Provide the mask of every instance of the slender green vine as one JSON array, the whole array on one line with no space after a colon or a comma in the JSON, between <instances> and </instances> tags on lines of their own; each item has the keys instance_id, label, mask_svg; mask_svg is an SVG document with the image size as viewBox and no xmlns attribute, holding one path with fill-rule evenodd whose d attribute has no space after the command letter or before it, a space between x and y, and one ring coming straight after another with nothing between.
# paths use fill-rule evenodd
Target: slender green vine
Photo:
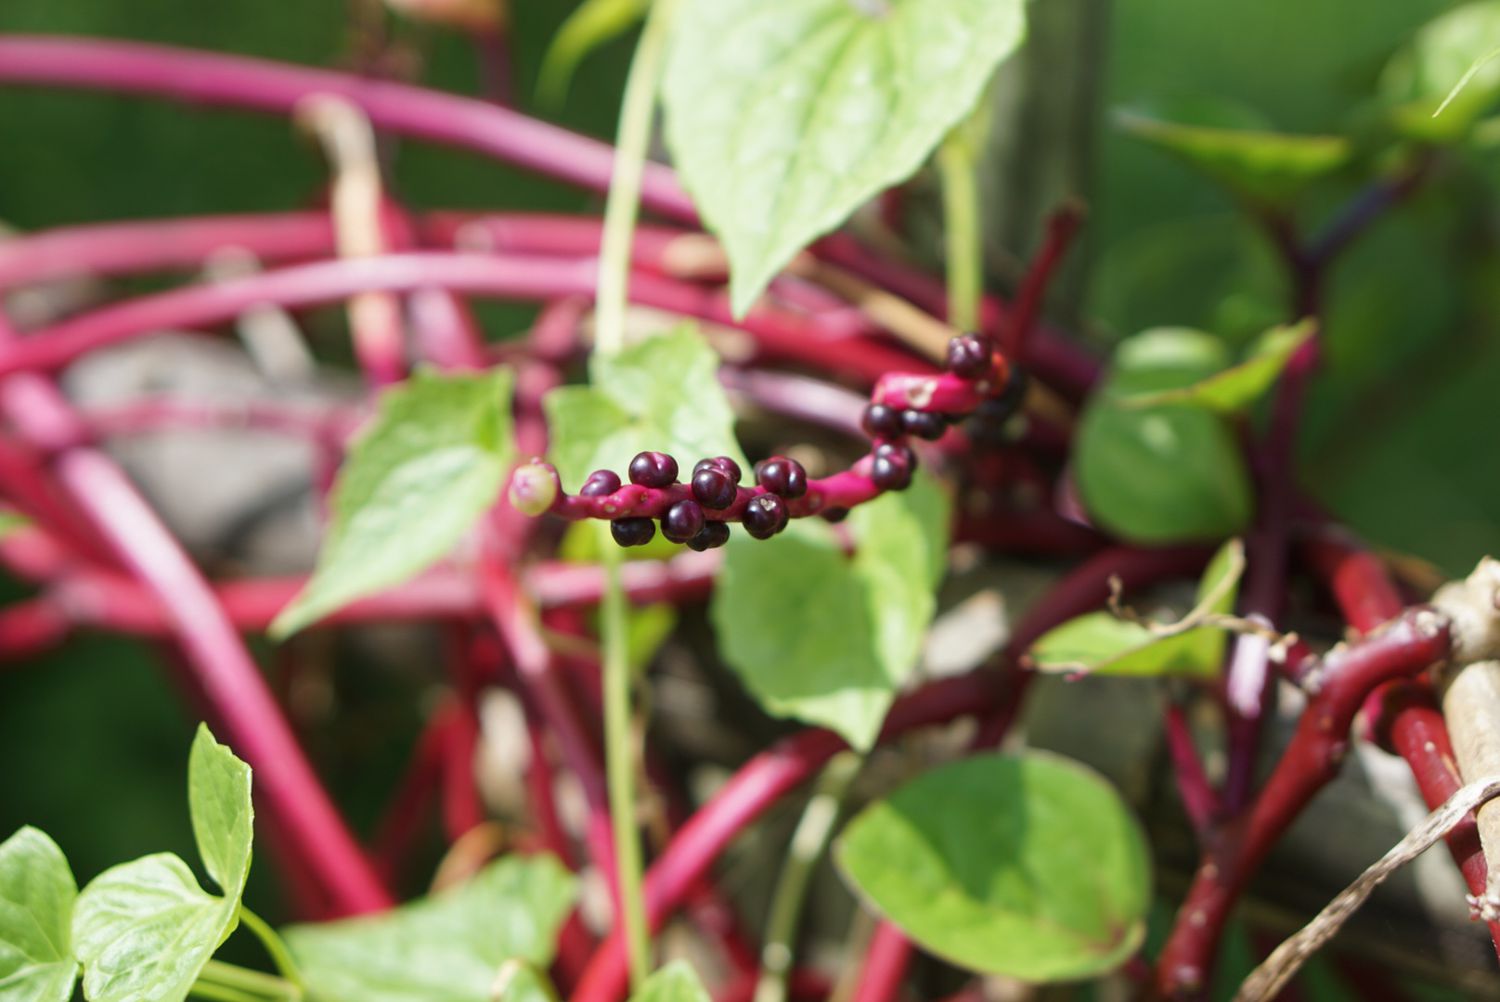
<instances>
[{"instance_id":1,"label":"slender green vine","mask_svg":"<svg viewBox=\"0 0 1500 1002\"><path fill-rule=\"evenodd\" d=\"M601 523L601 549L607 582L601 610L601 633L607 779L619 884L620 916L627 944L632 985L638 989L650 973L652 965L650 935L644 901L642 854L636 816L636 782L631 721L632 689L628 651L628 612L621 577L621 553L609 536L608 526ZM617 136L616 151L604 218L598 283L594 351L606 354L618 352L623 345L631 244L638 216L641 185L664 60L666 37L676 0L655 0L648 16L628 75Z\"/></svg>"},{"instance_id":2,"label":"slender green vine","mask_svg":"<svg viewBox=\"0 0 1500 1002\"><path fill-rule=\"evenodd\" d=\"M976 144L969 124L962 123L951 131L939 149L937 159L942 188L949 323L962 330L974 330L978 328L983 276L983 254L977 174Z\"/></svg>"}]
</instances>

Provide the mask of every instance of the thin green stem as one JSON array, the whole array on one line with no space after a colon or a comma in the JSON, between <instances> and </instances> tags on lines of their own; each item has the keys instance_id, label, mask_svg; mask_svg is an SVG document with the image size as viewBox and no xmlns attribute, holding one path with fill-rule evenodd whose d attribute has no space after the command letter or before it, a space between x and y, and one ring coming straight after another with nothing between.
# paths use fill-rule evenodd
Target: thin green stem
<instances>
[{"instance_id":1,"label":"thin green stem","mask_svg":"<svg viewBox=\"0 0 1500 1002\"><path fill-rule=\"evenodd\" d=\"M950 132L938 150L937 161L941 177L943 203L949 324L963 330L973 330L978 328L982 292L983 254L975 145L968 126L962 123Z\"/></svg>"},{"instance_id":2,"label":"thin green stem","mask_svg":"<svg viewBox=\"0 0 1500 1002\"><path fill-rule=\"evenodd\" d=\"M631 717L632 693L628 648L626 600L621 579L622 558L604 523L600 525L606 583L601 612L606 771L619 884L620 920L625 932L632 985L638 990L651 972L651 943L644 902L642 853L636 815L635 755ZM672 13L678 0L655 0L649 13L627 77L601 239L594 350L603 355L616 353L623 347L631 246L638 216L641 186Z\"/></svg>"},{"instance_id":3,"label":"thin green stem","mask_svg":"<svg viewBox=\"0 0 1500 1002\"><path fill-rule=\"evenodd\" d=\"M761 970L752 1002L786 1002L787 980L794 956L795 940L810 879L827 846L849 787L858 772L862 760L852 752L845 752L834 758L824 770L816 790L806 806L790 841L787 857L774 890L761 959Z\"/></svg>"},{"instance_id":4,"label":"thin green stem","mask_svg":"<svg viewBox=\"0 0 1500 1002\"><path fill-rule=\"evenodd\" d=\"M269 924L242 904L239 911L239 917L244 926L258 938L271 958L282 978L296 988L299 994L304 993L306 987L299 970L285 942Z\"/></svg>"},{"instance_id":5,"label":"thin green stem","mask_svg":"<svg viewBox=\"0 0 1500 1002\"><path fill-rule=\"evenodd\" d=\"M225 986L210 982L199 981L194 983L189 990L189 996L209 1000L213 1002L265 1002L265 997L245 992Z\"/></svg>"},{"instance_id":6,"label":"thin green stem","mask_svg":"<svg viewBox=\"0 0 1500 1002\"><path fill-rule=\"evenodd\" d=\"M297 1000L303 998L303 988L283 978L220 961L210 960L205 965L195 983L194 991L203 988L209 991L233 992L240 996L261 1000Z\"/></svg>"},{"instance_id":7,"label":"thin green stem","mask_svg":"<svg viewBox=\"0 0 1500 1002\"><path fill-rule=\"evenodd\" d=\"M623 343L631 244L638 215L641 187L665 53L666 38L676 0L655 0L649 13L629 71L623 99L610 186L604 217L598 280L595 349L608 355L617 352Z\"/></svg>"},{"instance_id":8,"label":"thin green stem","mask_svg":"<svg viewBox=\"0 0 1500 1002\"><path fill-rule=\"evenodd\" d=\"M601 632L607 780L619 885L619 895L633 987L638 990L651 971L651 945L644 904L642 851L637 823L634 740L632 721L632 683L628 652L628 613L621 575L622 558L604 523L600 524L606 581L601 610Z\"/></svg>"}]
</instances>

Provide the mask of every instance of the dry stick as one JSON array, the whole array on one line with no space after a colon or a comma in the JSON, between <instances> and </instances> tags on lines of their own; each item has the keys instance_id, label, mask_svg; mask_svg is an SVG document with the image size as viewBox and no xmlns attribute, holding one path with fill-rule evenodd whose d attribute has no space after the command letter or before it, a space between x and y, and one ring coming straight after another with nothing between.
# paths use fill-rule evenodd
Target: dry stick
<instances>
[{"instance_id":1,"label":"dry stick","mask_svg":"<svg viewBox=\"0 0 1500 1002\"><path fill-rule=\"evenodd\" d=\"M1377 887L1399 868L1419 856L1442 838L1471 812L1500 794L1500 776L1493 776L1464 786L1337 896L1304 928L1281 944L1244 982L1234 997L1235 1002L1265 1002L1274 998L1310 956L1331 939Z\"/></svg>"},{"instance_id":2,"label":"dry stick","mask_svg":"<svg viewBox=\"0 0 1500 1002\"><path fill-rule=\"evenodd\" d=\"M1487 660L1473 663L1458 669L1447 683L1442 698L1443 714L1450 734L1459 771L1466 780L1477 783L1477 777L1500 775L1500 689L1500 661ZM1476 815L1478 834L1488 866L1484 893L1469 898L1477 917L1491 923L1500 918L1500 847L1500 806L1491 804L1479 809Z\"/></svg>"},{"instance_id":3,"label":"dry stick","mask_svg":"<svg viewBox=\"0 0 1500 1002\"><path fill-rule=\"evenodd\" d=\"M317 94L303 100L296 109L296 117L322 144L333 171L332 206L339 256L355 258L377 257L388 250L381 222L382 184L374 131L367 116L353 102L333 94ZM369 291L351 297L346 308L357 356L370 381L378 386L397 382L404 376L404 330L400 300L391 292Z\"/></svg>"}]
</instances>

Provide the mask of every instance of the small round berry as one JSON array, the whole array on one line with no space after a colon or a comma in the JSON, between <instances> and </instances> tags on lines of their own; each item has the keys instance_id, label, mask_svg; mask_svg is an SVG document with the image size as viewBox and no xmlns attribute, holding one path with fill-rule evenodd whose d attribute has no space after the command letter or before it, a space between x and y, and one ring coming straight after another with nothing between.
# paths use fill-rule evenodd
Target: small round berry
<instances>
[{"instance_id":1,"label":"small round berry","mask_svg":"<svg viewBox=\"0 0 1500 1002\"><path fill-rule=\"evenodd\" d=\"M941 413L913 410L902 411L902 420L904 428L907 433L923 439L934 441L942 437L947 427L947 420Z\"/></svg>"},{"instance_id":2,"label":"small round berry","mask_svg":"<svg viewBox=\"0 0 1500 1002\"><path fill-rule=\"evenodd\" d=\"M691 500L682 500L673 505L662 518L662 533L669 540L675 543L685 543L697 536L705 524L705 518L702 506Z\"/></svg>"},{"instance_id":3,"label":"small round berry","mask_svg":"<svg viewBox=\"0 0 1500 1002\"><path fill-rule=\"evenodd\" d=\"M690 549L700 552L725 545L730 537L730 528L725 522L709 521L704 524L702 530L687 543Z\"/></svg>"},{"instance_id":4,"label":"small round berry","mask_svg":"<svg viewBox=\"0 0 1500 1002\"><path fill-rule=\"evenodd\" d=\"M602 469L591 473L580 490L580 495L586 497L595 497L606 496L613 493L621 487L622 483L620 477L612 471Z\"/></svg>"},{"instance_id":5,"label":"small round berry","mask_svg":"<svg viewBox=\"0 0 1500 1002\"><path fill-rule=\"evenodd\" d=\"M755 470L758 483L772 493L790 499L800 498L807 492L807 476L804 468L795 460L780 456L773 456L757 464Z\"/></svg>"},{"instance_id":6,"label":"small round berry","mask_svg":"<svg viewBox=\"0 0 1500 1002\"><path fill-rule=\"evenodd\" d=\"M872 403L865 408L861 420L862 429L873 438L893 438L903 434L903 424L900 411L887 405Z\"/></svg>"},{"instance_id":7,"label":"small round berry","mask_svg":"<svg viewBox=\"0 0 1500 1002\"><path fill-rule=\"evenodd\" d=\"M616 543L623 547L631 547L642 546L651 541L655 534L655 524L652 519L643 517L631 517L611 521L611 533Z\"/></svg>"},{"instance_id":8,"label":"small round berry","mask_svg":"<svg viewBox=\"0 0 1500 1002\"><path fill-rule=\"evenodd\" d=\"M884 491L904 489L910 485L917 464L914 453L908 448L901 447L876 451L872 462L870 475L874 485Z\"/></svg>"},{"instance_id":9,"label":"small round berry","mask_svg":"<svg viewBox=\"0 0 1500 1002\"><path fill-rule=\"evenodd\" d=\"M968 425L968 432L974 440L996 444L1007 441L1006 425L1015 415L1025 398L1029 380L1024 369L1011 368L1005 387L999 395L982 401L975 409Z\"/></svg>"},{"instance_id":10,"label":"small round berry","mask_svg":"<svg viewBox=\"0 0 1500 1002\"><path fill-rule=\"evenodd\" d=\"M718 467L704 467L700 464L692 479L692 495L704 506L711 509L723 509L729 507L737 497L736 485L724 470Z\"/></svg>"},{"instance_id":11,"label":"small round berry","mask_svg":"<svg viewBox=\"0 0 1500 1002\"><path fill-rule=\"evenodd\" d=\"M534 517L542 514L549 509L559 493L560 488L556 471L550 464L536 460L515 468L509 485L508 498L512 506L523 514Z\"/></svg>"},{"instance_id":12,"label":"small round berry","mask_svg":"<svg viewBox=\"0 0 1500 1002\"><path fill-rule=\"evenodd\" d=\"M785 501L779 496L772 494L760 494L751 499L743 512L742 521L746 531L753 538L762 540L767 539L784 529L789 519L789 513Z\"/></svg>"},{"instance_id":13,"label":"small round berry","mask_svg":"<svg viewBox=\"0 0 1500 1002\"><path fill-rule=\"evenodd\" d=\"M827 521L831 523L839 523L844 521L850 513L850 509L845 507L832 507L827 509L822 513L822 517Z\"/></svg>"},{"instance_id":14,"label":"small round berry","mask_svg":"<svg viewBox=\"0 0 1500 1002\"><path fill-rule=\"evenodd\" d=\"M629 477L632 483L649 488L660 488L668 486L676 481L678 473L677 461L669 455L661 452L646 451L638 454L632 459L629 468Z\"/></svg>"},{"instance_id":15,"label":"small round berry","mask_svg":"<svg viewBox=\"0 0 1500 1002\"><path fill-rule=\"evenodd\" d=\"M993 370L991 347L988 339L979 334L969 333L951 339L948 345L946 360L947 367L954 375L971 380L980 380L990 375Z\"/></svg>"},{"instance_id":16,"label":"small round berry","mask_svg":"<svg viewBox=\"0 0 1500 1002\"><path fill-rule=\"evenodd\" d=\"M694 467L694 475L705 469L716 469L722 472L737 486L741 480L742 472L738 464L731 458L724 456L701 459Z\"/></svg>"}]
</instances>

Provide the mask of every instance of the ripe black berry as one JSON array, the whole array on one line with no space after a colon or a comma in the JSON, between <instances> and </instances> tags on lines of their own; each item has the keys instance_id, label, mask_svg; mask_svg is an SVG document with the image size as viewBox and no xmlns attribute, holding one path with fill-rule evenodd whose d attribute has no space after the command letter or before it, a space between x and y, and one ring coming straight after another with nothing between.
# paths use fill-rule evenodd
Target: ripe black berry
<instances>
[{"instance_id":1,"label":"ripe black berry","mask_svg":"<svg viewBox=\"0 0 1500 1002\"><path fill-rule=\"evenodd\" d=\"M883 446L876 450L871 467L871 478L874 484L882 490L901 490L910 485L917 464L915 454L907 447Z\"/></svg>"},{"instance_id":2,"label":"ripe black berry","mask_svg":"<svg viewBox=\"0 0 1500 1002\"><path fill-rule=\"evenodd\" d=\"M629 477L632 483L649 488L659 488L668 486L676 481L678 472L677 461L665 453L648 451L637 454L632 460L629 467Z\"/></svg>"},{"instance_id":3,"label":"ripe black berry","mask_svg":"<svg viewBox=\"0 0 1500 1002\"><path fill-rule=\"evenodd\" d=\"M616 543L623 547L641 546L651 541L655 534L655 523L650 518L634 517L614 520L611 523L611 533Z\"/></svg>"},{"instance_id":4,"label":"ripe black berry","mask_svg":"<svg viewBox=\"0 0 1500 1002\"><path fill-rule=\"evenodd\" d=\"M730 530L728 525L723 522L709 521L704 524L702 530L687 543L689 548L699 552L725 545L730 537Z\"/></svg>"},{"instance_id":5,"label":"ripe black berry","mask_svg":"<svg viewBox=\"0 0 1500 1002\"><path fill-rule=\"evenodd\" d=\"M767 539L784 529L789 519L789 513L785 501L779 496L772 494L761 494L751 499L742 516L742 522L747 533L754 538L762 540Z\"/></svg>"},{"instance_id":6,"label":"ripe black berry","mask_svg":"<svg viewBox=\"0 0 1500 1002\"><path fill-rule=\"evenodd\" d=\"M590 474L579 492L581 496L590 497L606 496L613 493L621 487L621 478L611 470L598 470Z\"/></svg>"},{"instance_id":7,"label":"ripe black berry","mask_svg":"<svg viewBox=\"0 0 1500 1002\"><path fill-rule=\"evenodd\" d=\"M772 493L786 498L793 499L803 496L807 490L807 475L801 464L794 460L779 456L773 456L755 465L758 483Z\"/></svg>"},{"instance_id":8,"label":"ripe black berry","mask_svg":"<svg viewBox=\"0 0 1500 1002\"><path fill-rule=\"evenodd\" d=\"M843 507L832 507L827 509L822 513L822 517L830 523L838 523L844 521L850 513L850 509Z\"/></svg>"},{"instance_id":9,"label":"ripe black berry","mask_svg":"<svg viewBox=\"0 0 1500 1002\"><path fill-rule=\"evenodd\" d=\"M990 343L983 335L971 333L952 338L948 345L946 361L948 369L955 375L965 379L976 380L982 379L991 374L993 366Z\"/></svg>"},{"instance_id":10,"label":"ripe black berry","mask_svg":"<svg viewBox=\"0 0 1500 1002\"><path fill-rule=\"evenodd\" d=\"M693 471L695 476L705 469L716 469L724 473L734 485L738 485L742 476L741 468L733 459L724 456L701 459L695 466Z\"/></svg>"},{"instance_id":11,"label":"ripe black berry","mask_svg":"<svg viewBox=\"0 0 1500 1002\"><path fill-rule=\"evenodd\" d=\"M705 467L700 463L692 479L692 491L695 498L704 506L711 509L723 509L728 507L734 502L737 492L735 483L723 469L718 467Z\"/></svg>"},{"instance_id":12,"label":"ripe black berry","mask_svg":"<svg viewBox=\"0 0 1500 1002\"><path fill-rule=\"evenodd\" d=\"M865 408L862 416L861 425L867 434L875 438L895 438L903 433L903 424L900 411L896 409L882 404L872 403Z\"/></svg>"},{"instance_id":13,"label":"ripe black berry","mask_svg":"<svg viewBox=\"0 0 1500 1002\"><path fill-rule=\"evenodd\" d=\"M1019 409L1026 395L1029 379L1025 370L1011 367L1005 386L999 395L982 401L974 411L969 426L970 435L977 441L1000 443L1006 440L1005 426Z\"/></svg>"},{"instance_id":14,"label":"ripe black berry","mask_svg":"<svg viewBox=\"0 0 1500 1002\"><path fill-rule=\"evenodd\" d=\"M912 410L902 411L902 421L905 431L920 438L934 441L942 437L947 427L947 420L941 413Z\"/></svg>"},{"instance_id":15,"label":"ripe black berry","mask_svg":"<svg viewBox=\"0 0 1500 1002\"><path fill-rule=\"evenodd\" d=\"M684 500L673 505L662 518L662 533L669 540L675 543L686 543L695 537L703 529L705 522L703 508L696 501Z\"/></svg>"}]
</instances>

